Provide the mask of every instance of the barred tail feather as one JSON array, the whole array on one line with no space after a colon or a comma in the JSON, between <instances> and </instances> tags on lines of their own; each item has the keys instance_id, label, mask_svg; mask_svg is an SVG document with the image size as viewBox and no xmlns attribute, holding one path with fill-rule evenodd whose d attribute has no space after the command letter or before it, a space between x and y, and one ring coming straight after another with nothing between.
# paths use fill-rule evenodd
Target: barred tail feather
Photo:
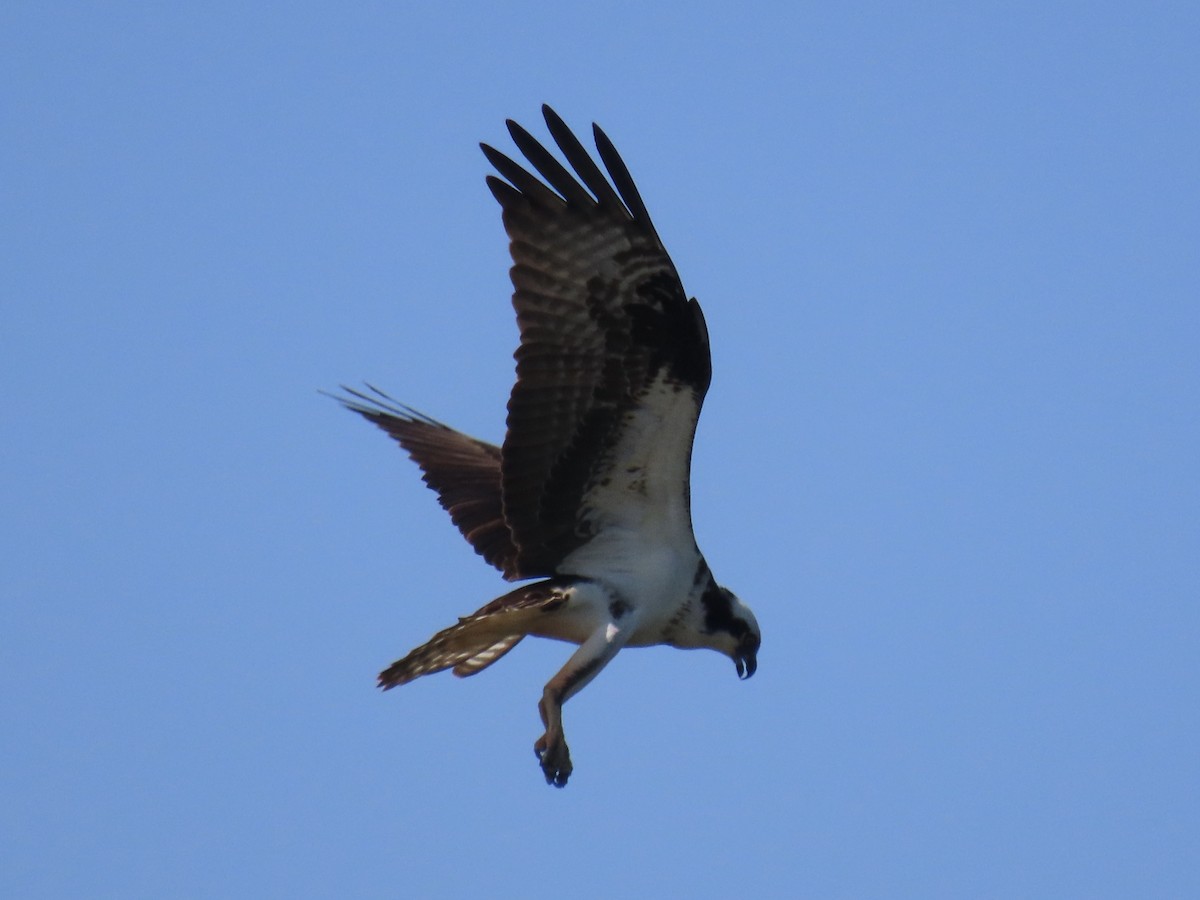
<instances>
[{"instance_id":1,"label":"barred tail feather","mask_svg":"<svg viewBox=\"0 0 1200 900\"><path fill-rule=\"evenodd\" d=\"M379 674L378 686L385 690L410 682L422 676L450 669L459 677L474 675L491 665L515 647L534 625L541 611L553 609L566 602L568 582L553 579L522 586L488 604L472 615L445 629Z\"/></svg>"},{"instance_id":2,"label":"barred tail feather","mask_svg":"<svg viewBox=\"0 0 1200 900\"><path fill-rule=\"evenodd\" d=\"M385 690L410 682L422 676L453 668L457 676L473 675L497 660L520 641L524 634L511 635L498 640L494 629L495 623L473 618L468 618L440 632L427 642L381 672L378 679L379 687Z\"/></svg>"},{"instance_id":3,"label":"barred tail feather","mask_svg":"<svg viewBox=\"0 0 1200 900\"><path fill-rule=\"evenodd\" d=\"M516 646L525 635L514 635L497 642L489 647L455 666L453 670L454 675L460 677L468 677L478 673L498 660Z\"/></svg>"}]
</instances>

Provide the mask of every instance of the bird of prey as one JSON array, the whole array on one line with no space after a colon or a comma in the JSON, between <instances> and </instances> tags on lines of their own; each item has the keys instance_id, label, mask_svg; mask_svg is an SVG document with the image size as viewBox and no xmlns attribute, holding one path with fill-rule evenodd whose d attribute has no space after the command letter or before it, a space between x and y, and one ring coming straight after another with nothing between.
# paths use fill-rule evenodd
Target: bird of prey
<instances>
[{"instance_id":1,"label":"bird of prey","mask_svg":"<svg viewBox=\"0 0 1200 900\"><path fill-rule=\"evenodd\" d=\"M511 581L530 580L445 629L379 674L379 686L388 689L448 668L461 677L479 673L530 635L571 642L579 647L545 686L538 708L545 729L534 747L547 783L564 787L573 769L563 729L561 706L594 678L623 647L661 645L718 650L733 660L739 677L749 678L756 670L761 631L751 610L732 592L717 583L695 541L690 512L690 463L694 432L711 376L709 340L700 305L687 296L623 160L598 125L592 130L605 173L553 109L543 106L546 125L572 172L516 122L506 122L513 142L540 177L489 145L480 146L500 177L488 175L487 185L501 207L513 261L510 272L520 340L503 444L498 446L467 436L370 388L374 395L350 389L339 401L391 435L420 467L425 481L474 550Z\"/></svg>"}]
</instances>

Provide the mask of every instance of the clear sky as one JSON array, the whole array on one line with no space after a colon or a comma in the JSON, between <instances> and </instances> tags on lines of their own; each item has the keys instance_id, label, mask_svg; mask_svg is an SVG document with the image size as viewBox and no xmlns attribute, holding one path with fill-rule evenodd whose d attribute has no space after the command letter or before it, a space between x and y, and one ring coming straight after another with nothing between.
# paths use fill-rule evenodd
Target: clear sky
<instances>
[{"instance_id":1,"label":"clear sky","mask_svg":"<svg viewBox=\"0 0 1200 900\"><path fill-rule=\"evenodd\" d=\"M12 4L0 10L0 370L3 388L0 601L0 895L8 897L1179 897L1200 893L1200 11L1191 3L676 3ZM693 497L698 538L717 576L754 607L765 634L756 678L740 684L728 658L662 649L625 651L565 712L577 772L565 791L545 786L532 751L541 686L570 653L567 645L530 641L477 679L438 676L380 695L375 672L506 588L454 530L411 464L384 436L316 392L366 380L474 435L500 441L515 344L506 245L478 140L509 150L505 117L543 134L542 101L582 132L598 120L624 154L687 287L705 306L716 368L696 446Z\"/></svg>"}]
</instances>

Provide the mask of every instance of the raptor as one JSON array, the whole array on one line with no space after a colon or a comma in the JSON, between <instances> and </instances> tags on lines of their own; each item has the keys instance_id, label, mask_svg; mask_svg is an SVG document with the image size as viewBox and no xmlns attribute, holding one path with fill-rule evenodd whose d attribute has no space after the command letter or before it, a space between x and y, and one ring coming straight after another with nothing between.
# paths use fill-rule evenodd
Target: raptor
<instances>
[{"instance_id":1,"label":"raptor","mask_svg":"<svg viewBox=\"0 0 1200 900\"><path fill-rule=\"evenodd\" d=\"M493 664L528 636L559 639L579 646L545 686L538 706L544 729L534 748L547 783L563 787L573 768L563 728L562 705L591 681L625 647L660 645L717 650L732 659L740 678L754 675L761 637L754 614L736 595L717 583L693 535L690 504L690 463L696 425L711 378L709 339L700 305L689 299L623 160L597 125L592 130L603 170L555 112L543 106L546 126L569 168L513 120L507 123L514 144L535 172L488 145L480 146L499 176L489 175L486 184L500 205L512 256L513 301L520 335L504 440L500 447L468 436L375 390L347 390L338 400L391 435L412 458L468 543L509 581L524 583L442 631L379 674L384 690L448 668L459 676L473 675Z\"/></svg>"}]
</instances>

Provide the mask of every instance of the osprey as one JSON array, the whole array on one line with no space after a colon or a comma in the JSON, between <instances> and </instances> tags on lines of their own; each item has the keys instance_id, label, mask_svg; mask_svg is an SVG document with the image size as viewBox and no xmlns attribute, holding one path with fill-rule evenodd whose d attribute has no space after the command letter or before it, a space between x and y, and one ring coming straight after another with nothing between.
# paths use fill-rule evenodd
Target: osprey
<instances>
[{"instance_id":1,"label":"osprey","mask_svg":"<svg viewBox=\"0 0 1200 900\"><path fill-rule=\"evenodd\" d=\"M740 678L754 675L761 634L754 614L737 596L717 583L695 541L690 514L690 458L696 424L711 376L708 334L700 305L687 296L623 161L598 125L592 129L608 178L556 113L542 107L548 129L574 174L513 120L506 122L513 141L542 179L488 144L480 147L502 179L489 174L486 183L500 205L514 265L510 271L520 337L504 442L500 447L469 437L370 388L376 396L349 389L339 402L389 433L422 469L423 476L472 548L511 581L540 579L518 587L438 634L378 675L384 690L448 668L461 677L476 674L502 657L528 635L563 640L580 646L546 685L538 707L545 730L534 747L547 783L563 787L573 770L562 722L562 707L626 646L666 645L717 650L732 658Z\"/></svg>"}]
</instances>

